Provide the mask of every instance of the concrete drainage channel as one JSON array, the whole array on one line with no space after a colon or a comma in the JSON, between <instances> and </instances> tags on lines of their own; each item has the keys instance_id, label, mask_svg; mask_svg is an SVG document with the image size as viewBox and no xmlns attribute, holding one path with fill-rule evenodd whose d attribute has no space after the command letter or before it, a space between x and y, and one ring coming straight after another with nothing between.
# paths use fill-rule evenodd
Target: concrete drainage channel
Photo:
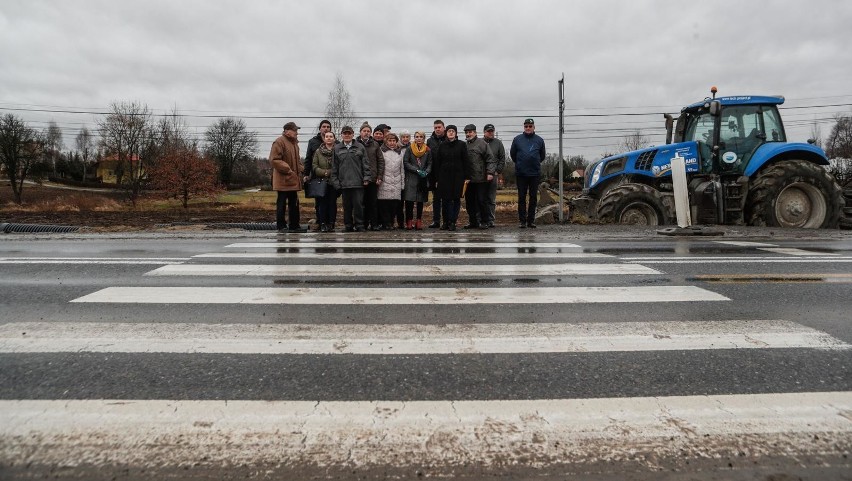
<instances>
[{"instance_id":1,"label":"concrete drainage channel","mask_svg":"<svg viewBox=\"0 0 852 481\"><path fill-rule=\"evenodd\" d=\"M0 232L7 233L67 233L76 232L81 228L77 226L49 225L37 224L0 223Z\"/></svg>"}]
</instances>

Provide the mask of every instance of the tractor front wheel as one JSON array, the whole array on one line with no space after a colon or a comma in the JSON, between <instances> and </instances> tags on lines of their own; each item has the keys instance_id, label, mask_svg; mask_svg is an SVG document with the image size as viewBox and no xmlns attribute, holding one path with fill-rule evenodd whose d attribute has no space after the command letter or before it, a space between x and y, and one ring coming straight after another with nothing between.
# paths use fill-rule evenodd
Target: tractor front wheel
<instances>
[{"instance_id":1,"label":"tractor front wheel","mask_svg":"<svg viewBox=\"0 0 852 481\"><path fill-rule=\"evenodd\" d=\"M603 196L598 205L598 218L603 222L611 223L655 226L667 224L668 220L664 214L665 210L660 192L652 187L644 184L632 183L626 183L614 187Z\"/></svg>"}]
</instances>

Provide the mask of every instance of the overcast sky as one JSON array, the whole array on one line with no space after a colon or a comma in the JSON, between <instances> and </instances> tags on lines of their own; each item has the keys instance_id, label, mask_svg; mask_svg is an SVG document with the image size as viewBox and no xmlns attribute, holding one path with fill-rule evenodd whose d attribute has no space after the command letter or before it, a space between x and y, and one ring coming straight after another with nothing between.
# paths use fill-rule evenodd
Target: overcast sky
<instances>
[{"instance_id":1,"label":"overcast sky","mask_svg":"<svg viewBox=\"0 0 852 481\"><path fill-rule=\"evenodd\" d=\"M460 125L494 123L505 142L521 131L523 117L533 116L550 152L558 152L557 82L564 72L566 89L565 154L598 158L602 152L614 152L627 129L640 128L655 144L663 141L663 112L677 113L681 106L703 99L715 84L722 95L781 94L788 100L783 113L790 140L805 141L816 121L827 136L833 115L852 111L852 2L840 0L782 1L562 1L400 1L396 2L336 1L91 1L3 0L0 4L0 113L12 112L42 129L53 119L64 130L67 150L81 126L95 127L97 115L32 111L36 109L103 110L113 101L139 100L160 114L176 106L199 137L214 119L202 115L239 116L260 133L260 154L264 155L285 121L294 120L303 127L299 137L305 142L316 130L337 72L343 75L359 117L374 125L383 121L397 130L430 130L434 117ZM282 119L251 119L271 115Z\"/></svg>"}]
</instances>

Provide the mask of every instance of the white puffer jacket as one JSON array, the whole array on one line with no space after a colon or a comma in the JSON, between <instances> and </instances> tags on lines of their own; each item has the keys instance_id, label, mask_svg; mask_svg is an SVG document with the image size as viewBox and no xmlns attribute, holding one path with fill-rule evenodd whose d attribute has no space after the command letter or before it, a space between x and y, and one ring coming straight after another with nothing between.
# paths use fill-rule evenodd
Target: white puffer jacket
<instances>
[{"instance_id":1,"label":"white puffer jacket","mask_svg":"<svg viewBox=\"0 0 852 481\"><path fill-rule=\"evenodd\" d=\"M382 183L378 188L378 199L395 200L401 199L401 195L404 185L403 155L401 150L398 152L383 146L382 151L385 165L384 176Z\"/></svg>"}]
</instances>

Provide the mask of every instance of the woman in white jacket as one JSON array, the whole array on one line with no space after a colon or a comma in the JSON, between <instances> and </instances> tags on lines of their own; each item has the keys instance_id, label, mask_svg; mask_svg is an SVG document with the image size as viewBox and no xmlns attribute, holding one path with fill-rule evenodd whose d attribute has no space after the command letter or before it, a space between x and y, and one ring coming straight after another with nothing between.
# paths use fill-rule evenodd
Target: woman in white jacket
<instances>
[{"instance_id":1,"label":"woman in white jacket","mask_svg":"<svg viewBox=\"0 0 852 481\"><path fill-rule=\"evenodd\" d=\"M384 138L384 143L381 148L384 161L384 178L378 189L378 199L379 221L382 229L391 231L394 227L394 218L401 202L401 195L404 185L403 154L398 144L398 136L390 131Z\"/></svg>"}]
</instances>

